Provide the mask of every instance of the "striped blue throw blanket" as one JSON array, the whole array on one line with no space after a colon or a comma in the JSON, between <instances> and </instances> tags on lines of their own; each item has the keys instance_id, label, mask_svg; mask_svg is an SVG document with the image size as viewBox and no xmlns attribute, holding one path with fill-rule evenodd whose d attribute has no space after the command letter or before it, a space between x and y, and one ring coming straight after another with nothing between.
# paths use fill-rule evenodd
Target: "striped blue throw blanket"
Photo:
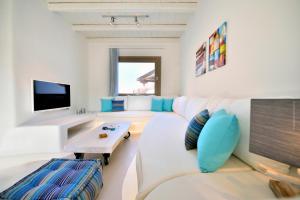
<instances>
[{"instance_id":1,"label":"striped blue throw blanket","mask_svg":"<svg viewBox=\"0 0 300 200\"><path fill-rule=\"evenodd\" d=\"M91 200L96 199L103 185L101 165L100 161L94 160L80 160L58 159L53 159L12 186L0 194L0 199L19 200L48 200L52 199L77 200Z\"/></svg>"}]
</instances>

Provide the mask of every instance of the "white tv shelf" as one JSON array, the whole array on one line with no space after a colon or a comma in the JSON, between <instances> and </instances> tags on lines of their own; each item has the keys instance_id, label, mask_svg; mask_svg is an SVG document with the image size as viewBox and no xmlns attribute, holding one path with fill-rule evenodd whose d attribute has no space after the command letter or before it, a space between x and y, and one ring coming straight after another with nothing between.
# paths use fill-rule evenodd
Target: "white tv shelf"
<instances>
[{"instance_id":1,"label":"white tv shelf","mask_svg":"<svg viewBox=\"0 0 300 200\"><path fill-rule=\"evenodd\" d=\"M84 114L80 115L69 115L58 118L53 119L40 122L36 122L31 124L33 126L60 126L66 128L70 128L84 123L89 122L95 119L96 115L94 114Z\"/></svg>"},{"instance_id":2,"label":"white tv shelf","mask_svg":"<svg viewBox=\"0 0 300 200\"><path fill-rule=\"evenodd\" d=\"M89 123L97 119L96 114L89 114L75 115L71 114L66 116L44 121L32 123L17 127L12 133L8 134L1 148L1 154L16 154L39 153L56 153L63 152L64 146L71 137L76 134L80 133L82 129L86 129L90 128L88 125Z\"/></svg>"}]
</instances>

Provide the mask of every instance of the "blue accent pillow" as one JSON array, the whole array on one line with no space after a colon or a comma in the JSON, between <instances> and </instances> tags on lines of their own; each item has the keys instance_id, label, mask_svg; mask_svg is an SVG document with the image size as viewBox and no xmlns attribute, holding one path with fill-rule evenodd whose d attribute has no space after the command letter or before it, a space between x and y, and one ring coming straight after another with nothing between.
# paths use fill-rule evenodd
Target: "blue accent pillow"
<instances>
[{"instance_id":1,"label":"blue accent pillow","mask_svg":"<svg viewBox=\"0 0 300 200\"><path fill-rule=\"evenodd\" d=\"M198 161L199 167L202 172L213 172L220 168L228 159L231 155L235 148L238 142L240 137L239 126L238 121L235 115L231 115L222 113L224 114L212 116L207 122L202 130L201 134L198 139L198 145L197 143L198 151Z\"/></svg>"},{"instance_id":2,"label":"blue accent pillow","mask_svg":"<svg viewBox=\"0 0 300 200\"><path fill-rule=\"evenodd\" d=\"M163 99L153 98L152 97L151 107L151 111L158 112L162 112L163 110Z\"/></svg>"},{"instance_id":3,"label":"blue accent pillow","mask_svg":"<svg viewBox=\"0 0 300 200\"><path fill-rule=\"evenodd\" d=\"M112 111L115 112L124 111L124 100L112 100Z\"/></svg>"},{"instance_id":4,"label":"blue accent pillow","mask_svg":"<svg viewBox=\"0 0 300 200\"><path fill-rule=\"evenodd\" d=\"M209 113L207 109L205 109L193 117L193 118L190 122L188 127L186 131L185 138L185 146L186 150L189 150L197 148L197 144L198 138L205 124L209 118Z\"/></svg>"},{"instance_id":5,"label":"blue accent pillow","mask_svg":"<svg viewBox=\"0 0 300 200\"><path fill-rule=\"evenodd\" d=\"M102 98L101 101L101 112L111 112L112 110L112 99L110 99Z\"/></svg>"},{"instance_id":6,"label":"blue accent pillow","mask_svg":"<svg viewBox=\"0 0 300 200\"><path fill-rule=\"evenodd\" d=\"M217 111L212 114L212 117L221 116L221 115L225 115L228 113L224 110L226 109L221 109Z\"/></svg>"},{"instance_id":7,"label":"blue accent pillow","mask_svg":"<svg viewBox=\"0 0 300 200\"><path fill-rule=\"evenodd\" d=\"M173 110L172 107L173 103L173 99L172 98L170 99L163 99L163 111L170 112L174 111Z\"/></svg>"}]
</instances>

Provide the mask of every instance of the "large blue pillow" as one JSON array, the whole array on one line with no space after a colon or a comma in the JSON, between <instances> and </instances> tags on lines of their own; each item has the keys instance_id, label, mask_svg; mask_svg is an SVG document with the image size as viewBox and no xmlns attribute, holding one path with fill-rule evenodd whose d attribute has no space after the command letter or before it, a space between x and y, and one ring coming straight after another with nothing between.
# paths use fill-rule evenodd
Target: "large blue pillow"
<instances>
[{"instance_id":1,"label":"large blue pillow","mask_svg":"<svg viewBox=\"0 0 300 200\"><path fill-rule=\"evenodd\" d=\"M111 112L112 110L112 99L106 98L102 98L101 101L101 112Z\"/></svg>"},{"instance_id":2,"label":"large blue pillow","mask_svg":"<svg viewBox=\"0 0 300 200\"><path fill-rule=\"evenodd\" d=\"M112 111L115 112L124 111L124 100L112 100Z\"/></svg>"},{"instance_id":3,"label":"large blue pillow","mask_svg":"<svg viewBox=\"0 0 300 200\"><path fill-rule=\"evenodd\" d=\"M235 115L224 114L213 116L209 119L202 130L198 140L197 146L198 150L198 161L199 167L202 172L213 172L220 168L228 159L231 155L235 148L239 140L240 134L238 121Z\"/></svg>"},{"instance_id":4,"label":"large blue pillow","mask_svg":"<svg viewBox=\"0 0 300 200\"><path fill-rule=\"evenodd\" d=\"M162 112L163 110L163 99L156 98L152 98L151 107L151 111L158 112Z\"/></svg>"},{"instance_id":5,"label":"large blue pillow","mask_svg":"<svg viewBox=\"0 0 300 200\"><path fill-rule=\"evenodd\" d=\"M163 111L170 112L174 111L173 110L172 108L173 104L173 99L172 98L170 99L163 99Z\"/></svg>"},{"instance_id":6,"label":"large blue pillow","mask_svg":"<svg viewBox=\"0 0 300 200\"><path fill-rule=\"evenodd\" d=\"M185 146L186 150L189 150L197 148L197 144L198 138L205 124L209 118L209 113L207 109L205 109L193 117L188 126L185 136Z\"/></svg>"},{"instance_id":7,"label":"large blue pillow","mask_svg":"<svg viewBox=\"0 0 300 200\"><path fill-rule=\"evenodd\" d=\"M221 109L217 111L212 114L212 117L221 116L221 115L225 115L228 113L224 110L226 109Z\"/></svg>"}]
</instances>

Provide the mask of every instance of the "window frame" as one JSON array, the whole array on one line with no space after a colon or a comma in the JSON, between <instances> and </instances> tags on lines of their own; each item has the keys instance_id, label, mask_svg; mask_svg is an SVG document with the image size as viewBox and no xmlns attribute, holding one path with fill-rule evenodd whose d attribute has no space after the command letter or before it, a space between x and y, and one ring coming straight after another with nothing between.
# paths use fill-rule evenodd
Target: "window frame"
<instances>
[{"instance_id":1,"label":"window frame","mask_svg":"<svg viewBox=\"0 0 300 200\"><path fill-rule=\"evenodd\" d=\"M153 94L145 94L147 93L142 94L124 93L118 93L119 96L126 96L130 95L139 96L149 96L153 95L160 96L161 94L161 57L157 56L119 56L119 62L123 62L142 63L148 63L150 62L155 63L155 93ZM118 84L119 86L119 81Z\"/></svg>"}]
</instances>

